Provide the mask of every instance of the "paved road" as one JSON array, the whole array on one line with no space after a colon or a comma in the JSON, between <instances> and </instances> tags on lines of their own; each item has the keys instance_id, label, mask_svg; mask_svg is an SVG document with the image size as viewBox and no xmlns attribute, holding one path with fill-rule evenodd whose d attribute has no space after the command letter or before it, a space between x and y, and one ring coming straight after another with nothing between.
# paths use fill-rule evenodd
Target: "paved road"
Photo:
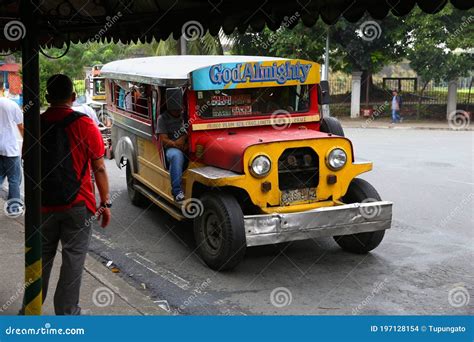
<instances>
[{"instance_id":1,"label":"paved road","mask_svg":"<svg viewBox=\"0 0 474 342\"><path fill-rule=\"evenodd\" d=\"M377 130L347 129L346 133L353 141L358 158L373 160L375 164L374 171L363 176L378 189L383 199L395 201L393 226L378 249L367 255L354 255L344 252L330 239L296 242L290 244L250 248L243 263L232 272L216 273L206 267L193 252L195 248L190 224L179 224L154 205L142 210L129 204L126 191L124 173L117 169L114 162L109 162L114 203L112 225L106 230L96 229L92 246L93 251L102 258L113 260L122 271L123 277L159 300L166 299L171 307L183 314L385 314L466 314L473 311L473 298L466 304L469 294L473 295L473 231L474 183L473 132L398 130ZM271 301L271 292L280 291L274 306ZM277 304L287 304L291 298L291 304L281 307Z\"/></svg>"}]
</instances>

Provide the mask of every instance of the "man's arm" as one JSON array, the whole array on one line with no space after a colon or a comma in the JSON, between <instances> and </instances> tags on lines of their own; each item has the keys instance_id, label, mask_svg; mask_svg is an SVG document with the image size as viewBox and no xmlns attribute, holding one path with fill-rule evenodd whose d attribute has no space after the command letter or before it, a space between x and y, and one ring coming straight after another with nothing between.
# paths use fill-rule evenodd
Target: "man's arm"
<instances>
[{"instance_id":1,"label":"man's arm","mask_svg":"<svg viewBox=\"0 0 474 342\"><path fill-rule=\"evenodd\" d=\"M171 148L169 147L179 148L177 142L170 139L167 134L163 134L163 133L159 135L160 137L160 139L164 148Z\"/></svg>"},{"instance_id":2,"label":"man's arm","mask_svg":"<svg viewBox=\"0 0 474 342\"><path fill-rule=\"evenodd\" d=\"M96 184L98 189L101 203L109 203L110 199L108 177L105 166L104 158L100 158L91 162ZM98 217L102 216L102 222L101 226L104 228L109 224L111 216L110 209L101 206L98 211Z\"/></svg>"},{"instance_id":3,"label":"man's arm","mask_svg":"<svg viewBox=\"0 0 474 342\"><path fill-rule=\"evenodd\" d=\"M17 126L20 133L23 138L24 136L24 126L21 122L21 124L18 124Z\"/></svg>"},{"instance_id":4,"label":"man's arm","mask_svg":"<svg viewBox=\"0 0 474 342\"><path fill-rule=\"evenodd\" d=\"M172 141L174 140L169 139L168 135L166 134L160 134L160 138L162 142L162 144L164 148L168 148L173 147L179 149L184 152L187 152L187 137L186 135L182 136L176 140Z\"/></svg>"}]
</instances>

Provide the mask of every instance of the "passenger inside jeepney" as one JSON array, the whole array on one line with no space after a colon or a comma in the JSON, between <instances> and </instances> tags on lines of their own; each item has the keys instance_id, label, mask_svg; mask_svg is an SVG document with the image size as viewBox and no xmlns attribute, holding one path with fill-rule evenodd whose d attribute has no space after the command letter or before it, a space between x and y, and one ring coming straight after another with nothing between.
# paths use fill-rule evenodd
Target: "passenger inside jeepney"
<instances>
[{"instance_id":1,"label":"passenger inside jeepney","mask_svg":"<svg viewBox=\"0 0 474 342\"><path fill-rule=\"evenodd\" d=\"M183 202L185 198L181 183L182 175L187 163L188 137L183 117L187 117L184 108L182 101L182 94L174 98L172 93L182 92L181 88L167 88L166 109L159 115L156 132L158 133L165 153L166 162L169 170L171 180L172 194L177 203ZM179 103L175 98L180 98Z\"/></svg>"}]
</instances>

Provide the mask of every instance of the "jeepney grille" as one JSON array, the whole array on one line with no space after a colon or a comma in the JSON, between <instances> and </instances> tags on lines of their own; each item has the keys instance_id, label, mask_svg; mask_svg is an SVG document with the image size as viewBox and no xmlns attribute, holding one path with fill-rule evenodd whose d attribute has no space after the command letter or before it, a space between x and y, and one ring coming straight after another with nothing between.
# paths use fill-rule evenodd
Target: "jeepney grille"
<instances>
[{"instance_id":1,"label":"jeepney grille","mask_svg":"<svg viewBox=\"0 0 474 342\"><path fill-rule=\"evenodd\" d=\"M280 157L278 161L279 185L279 190L289 190L311 188L315 188L318 186L319 178L319 158L315 151L307 146L303 148L294 148L286 149Z\"/></svg>"}]
</instances>

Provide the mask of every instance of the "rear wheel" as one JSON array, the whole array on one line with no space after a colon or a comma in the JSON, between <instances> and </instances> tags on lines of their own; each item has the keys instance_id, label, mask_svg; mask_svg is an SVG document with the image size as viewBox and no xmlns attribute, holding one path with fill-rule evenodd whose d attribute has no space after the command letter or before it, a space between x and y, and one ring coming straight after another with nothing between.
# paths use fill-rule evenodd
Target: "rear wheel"
<instances>
[{"instance_id":1,"label":"rear wheel","mask_svg":"<svg viewBox=\"0 0 474 342\"><path fill-rule=\"evenodd\" d=\"M127 161L126 170L126 174L127 190L129 198L132 204L136 206L142 207L146 205L147 203L147 198L137 190L136 191L135 186L138 182L133 178L130 163L130 161Z\"/></svg>"},{"instance_id":2,"label":"rear wheel","mask_svg":"<svg viewBox=\"0 0 474 342\"><path fill-rule=\"evenodd\" d=\"M341 248L347 251L358 254L364 254L376 248L381 242L384 236L385 230L380 230L382 231L369 232L339 236L334 236L335 240ZM347 194L343 197L342 201L347 204L375 201L379 201L381 200L380 196L374 187L364 179L354 178L350 184Z\"/></svg>"},{"instance_id":3,"label":"rear wheel","mask_svg":"<svg viewBox=\"0 0 474 342\"><path fill-rule=\"evenodd\" d=\"M341 124L340 123L336 118L332 117L323 117L323 118L321 122L320 129L322 132L329 133L340 136L344 136L344 132Z\"/></svg>"},{"instance_id":4,"label":"rear wheel","mask_svg":"<svg viewBox=\"0 0 474 342\"><path fill-rule=\"evenodd\" d=\"M246 243L243 212L238 202L234 196L225 192L212 192L202 196L200 199L202 203L202 214L194 219L194 233L198 251L202 258L209 267L215 270L222 271L231 269L241 262L244 257L246 249Z\"/></svg>"}]
</instances>

